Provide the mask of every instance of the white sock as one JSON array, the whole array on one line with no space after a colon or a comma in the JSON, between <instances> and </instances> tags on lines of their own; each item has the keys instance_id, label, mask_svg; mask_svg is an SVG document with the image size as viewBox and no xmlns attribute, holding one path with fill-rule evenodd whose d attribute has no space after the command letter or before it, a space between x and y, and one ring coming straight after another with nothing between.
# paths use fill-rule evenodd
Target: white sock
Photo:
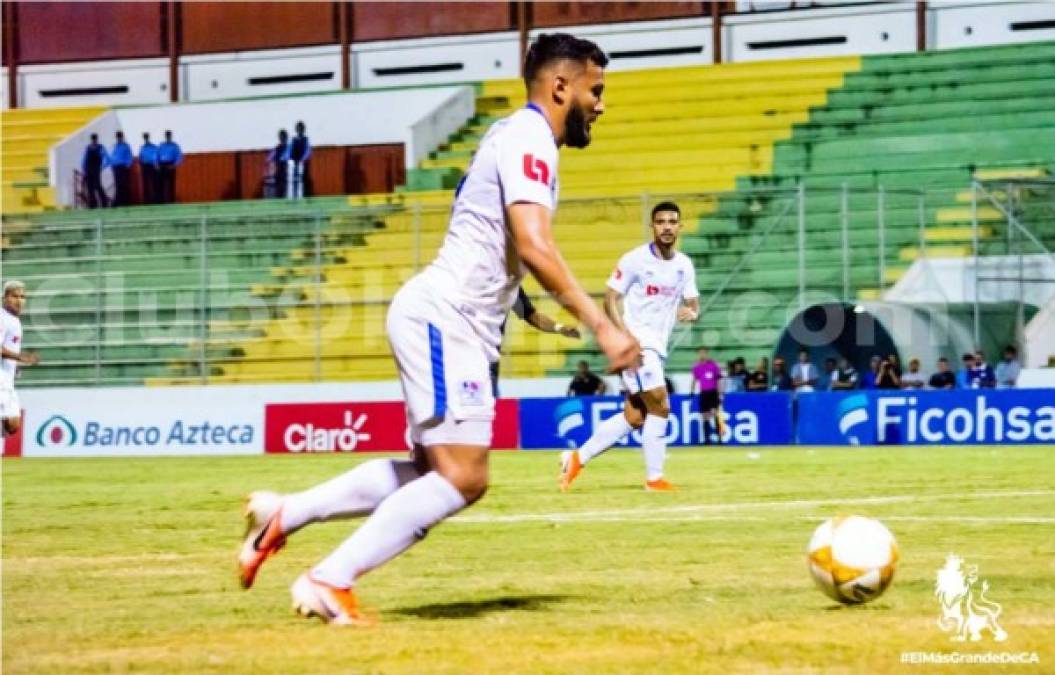
<instances>
[{"instance_id":1,"label":"white sock","mask_svg":"<svg viewBox=\"0 0 1055 675\"><path fill-rule=\"evenodd\" d=\"M642 430L642 443L648 480L652 481L662 477L664 473L663 469L666 455L666 443L665 439L667 424L667 419L656 415L648 414L646 418Z\"/></svg>"},{"instance_id":2,"label":"white sock","mask_svg":"<svg viewBox=\"0 0 1055 675\"><path fill-rule=\"evenodd\" d=\"M400 487L397 465L413 465L408 461L402 460L376 459L365 462L330 480L298 493L287 495L284 499L280 523L283 533L290 534L311 523L340 518L347 518L366 515L370 513L387 497Z\"/></svg>"},{"instance_id":3,"label":"white sock","mask_svg":"<svg viewBox=\"0 0 1055 675\"><path fill-rule=\"evenodd\" d=\"M465 507L466 501L459 491L445 478L432 470L422 477L406 484L383 501L357 531L312 570L312 575L320 581L338 588L350 588L357 578L400 554L425 536L429 528Z\"/></svg>"},{"instance_id":4,"label":"white sock","mask_svg":"<svg viewBox=\"0 0 1055 675\"><path fill-rule=\"evenodd\" d=\"M584 465L592 459L606 451L626 435L631 432L633 428L626 419L625 414L621 412L612 416L600 424L589 439L578 450L580 463Z\"/></svg>"}]
</instances>

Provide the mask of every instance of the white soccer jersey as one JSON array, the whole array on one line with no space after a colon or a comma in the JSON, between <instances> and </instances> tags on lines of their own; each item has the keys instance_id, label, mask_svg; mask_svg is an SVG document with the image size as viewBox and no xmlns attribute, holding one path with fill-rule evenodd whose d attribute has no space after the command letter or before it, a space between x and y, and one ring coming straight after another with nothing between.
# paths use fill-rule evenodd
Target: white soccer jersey
<instances>
[{"instance_id":1,"label":"white soccer jersey","mask_svg":"<svg viewBox=\"0 0 1055 675\"><path fill-rule=\"evenodd\" d=\"M622 256L607 285L624 296L624 324L644 349L652 349L666 359L668 343L682 299L688 300L699 297L692 261L684 254L676 251L669 261L661 257L650 242L635 248Z\"/></svg>"},{"instance_id":2,"label":"white soccer jersey","mask_svg":"<svg viewBox=\"0 0 1055 675\"><path fill-rule=\"evenodd\" d=\"M2 341L3 348L10 352L21 353L22 327L19 317L4 308L0 310L0 341ZM12 359L3 358L0 368L0 388L13 389L17 367L17 362Z\"/></svg>"},{"instance_id":3,"label":"white soccer jersey","mask_svg":"<svg viewBox=\"0 0 1055 675\"><path fill-rule=\"evenodd\" d=\"M540 204L551 210L556 209L558 149L548 123L539 109L530 105L492 125L481 142L467 173L457 190L447 234L436 258L421 274L436 299L449 305L468 322L482 343L490 362L498 361L502 336L501 329L515 300L525 270L517 254L505 214L505 208L519 201Z\"/></svg>"}]
</instances>

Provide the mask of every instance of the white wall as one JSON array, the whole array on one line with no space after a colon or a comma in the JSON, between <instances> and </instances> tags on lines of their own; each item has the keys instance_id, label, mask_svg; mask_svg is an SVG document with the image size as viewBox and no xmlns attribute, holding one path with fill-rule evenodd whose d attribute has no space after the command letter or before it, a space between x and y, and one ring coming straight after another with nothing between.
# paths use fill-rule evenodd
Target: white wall
<instances>
[{"instance_id":1,"label":"white wall","mask_svg":"<svg viewBox=\"0 0 1055 675\"><path fill-rule=\"evenodd\" d=\"M736 62L778 59L903 52L915 51L916 46L916 28L915 5L911 3L887 3L889 4L823 8L734 16L724 19L723 61ZM840 39L839 43L819 45L804 44L800 45L774 46L775 42L821 38Z\"/></svg>"},{"instance_id":2,"label":"white wall","mask_svg":"<svg viewBox=\"0 0 1055 675\"><path fill-rule=\"evenodd\" d=\"M185 56L180 61L181 99L187 101L204 101L241 97L334 91L340 89L341 79L340 46L321 47ZM287 77L290 76L315 76L321 79L286 82L253 82L259 78Z\"/></svg>"},{"instance_id":3,"label":"white wall","mask_svg":"<svg viewBox=\"0 0 1055 675\"><path fill-rule=\"evenodd\" d=\"M975 301L974 258L932 258L916 260L902 277L884 296L885 301L906 303L919 302L971 303ZM1055 256L1038 254L1023 256L1023 276L1028 279L1046 279L1049 283L1018 283L1019 256L987 256L979 259L979 275L985 277L1002 277L1003 281L982 281L978 287L978 297L983 302L1018 302L1020 293L1026 303L1040 307L1055 297Z\"/></svg>"},{"instance_id":4,"label":"white wall","mask_svg":"<svg viewBox=\"0 0 1055 675\"><path fill-rule=\"evenodd\" d=\"M361 88L391 87L458 82L472 82L490 79L515 78L519 76L519 38L515 31L474 35L373 42L351 45L354 85ZM386 72L392 69L449 68L438 72Z\"/></svg>"},{"instance_id":5,"label":"white wall","mask_svg":"<svg viewBox=\"0 0 1055 675\"><path fill-rule=\"evenodd\" d=\"M291 134L296 121L303 121L314 146L400 143L405 145L406 166L412 167L472 116L475 110L475 96L472 87L456 86L378 92L345 93L114 109L51 149L51 184L56 186L58 203L73 204L72 171L77 167L89 134L95 131L106 145L112 145L114 131L121 129L137 152L143 132L150 132L155 142L161 141L163 130L171 130L185 153L247 150L268 148L274 144L278 128L286 128Z\"/></svg>"},{"instance_id":6,"label":"white wall","mask_svg":"<svg viewBox=\"0 0 1055 675\"><path fill-rule=\"evenodd\" d=\"M929 2L930 25L928 48L944 49L1010 43L1021 43L1055 39L1055 27L1040 29L1029 29L1028 22L1055 21L1055 2L991 2Z\"/></svg>"},{"instance_id":7,"label":"white wall","mask_svg":"<svg viewBox=\"0 0 1055 675\"><path fill-rule=\"evenodd\" d=\"M1023 332L1024 354L1023 365L1032 368L1040 368L1048 365L1049 358L1055 356L1055 294L1030 321L1026 326ZM1055 369L1048 370L1055 376Z\"/></svg>"},{"instance_id":8,"label":"white wall","mask_svg":"<svg viewBox=\"0 0 1055 675\"><path fill-rule=\"evenodd\" d=\"M707 65L713 63L712 24L711 18L700 18L576 26L573 31L575 35L595 41L611 58L607 70L616 71L663 67ZM678 50L684 52L650 56L643 54L647 50ZM531 39L544 32L553 32L554 29L537 29L530 32Z\"/></svg>"},{"instance_id":9,"label":"white wall","mask_svg":"<svg viewBox=\"0 0 1055 675\"><path fill-rule=\"evenodd\" d=\"M168 90L169 76L167 59L126 60L19 66L18 72L19 105L27 108L101 105L119 105L165 103L171 98ZM126 87L128 91L121 93L46 95L50 91L100 88L101 87Z\"/></svg>"}]
</instances>

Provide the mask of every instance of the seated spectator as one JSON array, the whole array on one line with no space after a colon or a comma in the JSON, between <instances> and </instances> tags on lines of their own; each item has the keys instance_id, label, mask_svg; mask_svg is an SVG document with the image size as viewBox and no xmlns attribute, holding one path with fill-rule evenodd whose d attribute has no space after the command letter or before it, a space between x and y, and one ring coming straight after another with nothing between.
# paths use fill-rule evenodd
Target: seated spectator
<instances>
[{"instance_id":1,"label":"seated spectator","mask_svg":"<svg viewBox=\"0 0 1055 675\"><path fill-rule=\"evenodd\" d=\"M605 393L606 389L606 385L603 379L590 371L589 364L585 361L579 361L577 365L577 372L569 384L567 396L586 396L601 395Z\"/></svg>"},{"instance_id":2,"label":"seated spectator","mask_svg":"<svg viewBox=\"0 0 1055 675\"><path fill-rule=\"evenodd\" d=\"M761 357L756 370L750 373L747 377L745 382L747 391L754 392L766 391L768 389L769 379L768 372L769 368L768 359L765 357Z\"/></svg>"},{"instance_id":3,"label":"seated spectator","mask_svg":"<svg viewBox=\"0 0 1055 675\"><path fill-rule=\"evenodd\" d=\"M867 389L876 389L882 359L877 355L873 355L870 360L869 369L864 375L862 383L862 388Z\"/></svg>"},{"instance_id":4,"label":"seated spectator","mask_svg":"<svg viewBox=\"0 0 1055 675\"><path fill-rule=\"evenodd\" d=\"M846 358L841 358L839 369L832 375L831 390L836 391L842 391L856 389L858 385L859 376L856 370Z\"/></svg>"},{"instance_id":5,"label":"seated spectator","mask_svg":"<svg viewBox=\"0 0 1055 675\"><path fill-rule=\"evenodd\" d=\"M736 359L728 362L725 376L721 382L721 389L722 393L736 393L745 391L745 380Z\"/></svg>"},{"instance_id":6,"label":"seated spectator","mask_svg":"<svg viewBox=\"0 0 1055 675\"><path fill-rule=\"evenodd\" d=\"M876 378L876 389L901 389L901 382L896 370L896 365L888 359L882 359L880 366L880 370Z\"/></svg>"},{"instance_id":7,"label":"seated spectator","mask_svg":"<svg viewBox=\"0 0 1055 675\"><path fill-rule=\"evenodd\" d=\"M798 361L793 367L791 373L792 382L794 389L798 392L812 392L819 378L819 372L815 365L810 362L809 351L803 348L799 350L798 357Z\"/></svg>"},{"instance_id":8,"label":"seated spectator","mask_svg":"<svg viewBox=\"0 0 1055 675\"><path fill-rule=\"evenodd\" d=\"M829 357L825 359L824 370L818 379L817 386L817 391L830 391L837 375L836 359Z\"/></svg>"},{"instance_id":9,"label":"seated spectator","mask_svg":"<svg viewBox=\"0 0 1055 675\"><path fill-rule=\"evenodd\" d=\"M975 356L970 353L965 353L962 358L962 368L956 373L956 380L957 388L965 389L972 388L970 375L974 367Z\"/></svg>"},{"instance_id":10,"label":"seated spectator","mask_svg":"<svg viewBox=\"0 0 1055 675\"><path fill-rule=\"evenodd\" d=\"M980 350L975 353L975 362L970 374L970 380L972 388L992 388L996 386L996 378L993 368L986 363L984 353Z\"/></svg>"},{"instance_id":11,"label":"seated spectator","mask_svg":"<svg viewBox=\"0 0 1055 675\"><path fill-rule=\"evenodd\" d=\"M892 365L893 370L900 379L903 373L902 368L900 364L899 357L895 354L891 354L886 358Z\"/></svg>"},{"instance_id":12,"label":"seated spectator","mask_svg":"<svg viewBox=\"0 0 1055 675\"><path fill-rule=\"evenodd\" d=\"M278 142L269 153L267 159L271 190L269 196L276 198L285 198L289 196L288 176L289 172L290 148L287 130L281 129L278 133Z\"/></svg>"},{"instance_id":13,"label":"seated spectator","mask_svg":"<svg viewBox=\"0 0 1055 675\"><path fill-rule=\"evenodd\" d=\"M1021 368L1020 364L1017 358L1017 349L1013 346L1007 346L1004 351L1003 359L996 367L995 372L996 384L997 388L1012 388L1017 386L1017 380L1020 374Z\"/></svg>"},{"instance_id":14,"label":"seated spectator","mask_svg":"<svg viewBox=\"0 0 1055 675\"><path fill-rule=\"evenodd\" d=\"M901 380L902 388L907 389L922 389L925 383L924 375L920 372L920 363L919 359L914 358L909 361L909 371L901 376Z\"/></svg>"},{"instance_id":15,"label":"seated spectator","mask_svg":"<svg viewBox=\"0 0 1055 675\"><path fill-rule=\"evenodd\" d=\"M931 377L929 381L929 387L933 389L952 389L956 387L956 376L951 372L949 361L946 357L940 357L937 363L937 371Z\"/></svg>"},{"instance_id":16,"label":"seated spectator","mask_svg":"<svg viewBox=\"0 0 1055 675\"><path fill-rule=\"evenodd\" d=\"M671 378L665 375L664 380L665 378L665 386L667 390L668 396L672 395L676 393L675 386Z\"/></svg>"},{"instance_id":17,"label":"seated spectator","mask_svg":"<svg viewBox=\"0 0 1055 675\"><path fill-rule=\"evenodd\" d=\"M785 369L785 360L779 356L774 358L772 380L770 387L770 391L787 391L793 389L792 381Z\"/></svg>"}]
</instances>

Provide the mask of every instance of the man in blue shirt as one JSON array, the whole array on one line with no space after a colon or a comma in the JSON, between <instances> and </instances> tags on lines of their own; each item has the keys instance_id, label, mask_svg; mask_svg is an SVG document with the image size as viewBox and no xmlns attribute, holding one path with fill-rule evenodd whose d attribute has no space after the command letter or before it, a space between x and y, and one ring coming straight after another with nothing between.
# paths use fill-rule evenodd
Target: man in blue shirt
<instances>
[{"instance_id":1,"label":"man in blue shirt","mask_svg":"<svg viewBox=\"0 0 1055 675\"><path fill-rule=\"evenodd\" d=\"M975 353L974 365L969 374L969 382L973 388L994 388L996 385L996 380L993 368L986 363L984 353L980 350Z\"/></svg>"},{"instance_id":2,"label":"man in blue shirt","mask_svg":"<svg viewBox=\"0 0 1055 675\"><path fill-rule=\"evenodd\" d=\"M101 184L101 174L103 169L110 165L110 160L106 149L98 141L98 135L94 133L90 135L90 144L86 147L82 157L81 168L83 175L86 202L89 208L104 207L109 206L109 200Z\"/></svg>"},{"instance_id":3,"label":"man in blue shirt","mask_svg":"<svg viewBox=\"0 0 1055 675\"><path fill-rule=\"evenodd\" d=\"M265 193L265 197L284 198L288 197L288 180L290 153L290 146L288 140L288 132L282 128L278 133L278 142L268 155L267 160L269 167L271 183L270 195Z\"/></svg>"},{"instance_id":4,"label":"man in blue shirt","mask_svg":"<svg viewBox=\"0 0 1055 675\"><path fill-rule=\"evenodd\" d=\"M296 134L290 146L290 158L294 162L293 171L293 186L295 198L311 196L311 189L310 166L309 162L312 152L310 141L305 134L306 127L302 121L298 121L295 127Z\"/></svg>"},{"instance_id":5,"label":"man in blue shirt","mask_svg":"<svg viewBox=\"0 0 1055 675\"><path fill-rule=\"evenodd\" d=\"M972 382L971 374L974 368L974 355L970 353L965 353L962 358L963 367L956 373L956 388L961 389L975 388Z\"/></svg>"},{"instance_id":6,"label":"man in blue shirt","mask_svg":"<svg viewBox=\"0 0 1055 675\"><path fill-rule=\"evenodd\" d=\"M862 381L862 389L876 389L882 360L878 355L873 355L870 359L869 368L864 374Z\"/></svg>"},{"instance_id":7,"label":"man in blue shirt","mask_svg":"<svg viewBox=\"0 0 1055 675\"><path fill-rule=\"evenodd\" d=\"M125 140L122 131L116 131L116 143L110 153L110 163L115 183L115 189L114 206L130 206L130 174L134 159L131 148Z\"/></svg>"},{"instance_id":8,"label":"man in blue shirt","mask_svg":"<svg viewBox=\"0 0 1055 675\"><path fill-rule=\"evenodd\" d=\"M175 199L175 189L176 167L182 163L183 156L179 145L172 140L172 131L165 130L165 141L160 144L158 151L158 159L161 188L160 203L173 203Z\"/></svg>"},{"instance_id":9,"label":"man in blue shirt","mask_svg":"<svg viewBox=\"0 0 1055 675\"><path fill-rule=\"evenodd\" d=\"M142 204L154 204L159 202L158 146L151 141L149 133L143 133L143 144L139 152L139 159L142 188Z\"/></svg>"}]
</instances>

